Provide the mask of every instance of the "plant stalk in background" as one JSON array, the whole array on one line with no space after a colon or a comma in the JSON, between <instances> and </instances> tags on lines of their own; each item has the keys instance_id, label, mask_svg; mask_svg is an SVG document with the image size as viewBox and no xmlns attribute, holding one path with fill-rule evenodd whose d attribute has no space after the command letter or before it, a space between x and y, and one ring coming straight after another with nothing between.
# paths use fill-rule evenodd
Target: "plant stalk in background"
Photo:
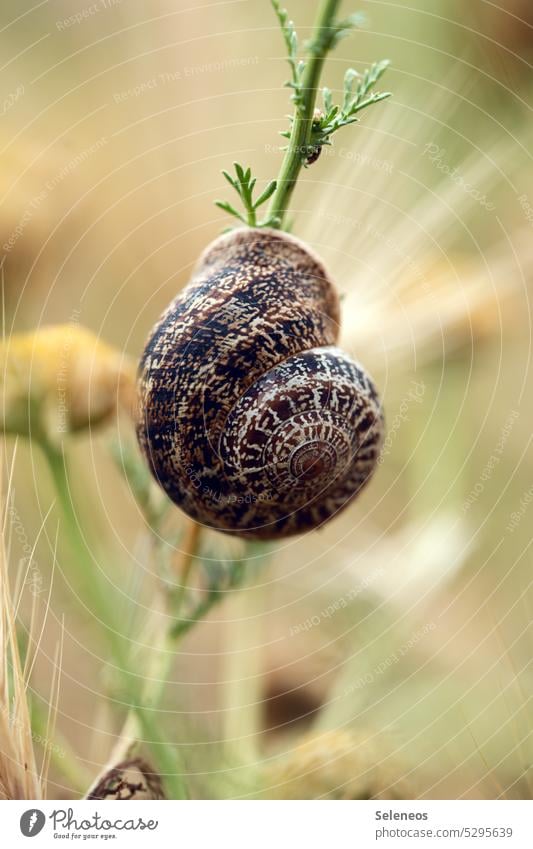
<instances>
[{"instance_id":1,"label":"plant stalk in background","mask_svg":"<svg viewBox=\"0 0 533 849\"><path fill-rule=\"evenodd\" d=\"M136 718L139 730L152 752L155 763L167 789L169 798L182 799L187 795L182 775L183 771L176 748L168 744L155 721L156 714L152 706L147 707L139 695L132 673L129 653L123 636L117 626L112 597L102 582L78 522L72 499L64 454L46 442L40 442L53 479L71 550L76 560L76 572L84 599L90 603L106 628L106 638L111 651L113 661L120 678L124 697Z\"/></svg>"}]
</instances>

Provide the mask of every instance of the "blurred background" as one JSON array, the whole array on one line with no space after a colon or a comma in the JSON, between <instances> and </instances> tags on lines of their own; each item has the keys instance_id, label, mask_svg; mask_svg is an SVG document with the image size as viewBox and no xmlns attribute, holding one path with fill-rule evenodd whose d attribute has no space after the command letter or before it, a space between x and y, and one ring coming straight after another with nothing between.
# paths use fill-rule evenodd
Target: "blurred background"
<instances>
[{"instance_id":1,"label":"blurred background","mask_svg":"<svg viewBox=\"0 0 533 849\"><path fill-rule=\"evenodd\" d=\"M530 295L533 275L533 172L531 162L533 14L528 0L493 2L362 0L353 8L346 0L342 12L365 11L366 27L341 43L327 64L322 81L338 94L345 71L388 57L392 64L382 83L394 95L337 135L334 144L303 174L292 203L292 229L322 255L343 294L343 345L370 369L384 399L388 434L378 474L359 500L321 532L273 545L251 588L226 600L184 640L175 659L160 721L184 757L193 797L363 798L370 795L439 798L531 798L531 524L533 517ZM5 0L1 14L0 233L4 336L56 323L82 324L135 361L161 311L186 282L200 251L229 223L212 202L229 194L219 171L238 159L264 182L277 176L289 106L283 42L268 0L193 3L184 0L21 3ZM48 794L53 798L75 797L106 763L122 723L109 695L112 678L95 612L72 590L68 546L59 533L57 562L52 582L57 515L52 488L38 448L19 440L10 496L26 538L34 549L43 591L37 607L50 596L50 608L30 688L36 714L48 711L55 646L64 627L62 672ZM108 448L115 439L136 451L133 430L127 417L69 440L73 501L98 567L121 593L125 626L142 629L160 580L152 560L145 522ZM302 39L309 37L317 2L286 0ZM20 532L12 533L9 567L14 579L23 553ZM231 556L231 541L213 534L208 543L220 558ZM25 624L31 604L22 598L21 619Z\"/></svg>"}]
</instances>

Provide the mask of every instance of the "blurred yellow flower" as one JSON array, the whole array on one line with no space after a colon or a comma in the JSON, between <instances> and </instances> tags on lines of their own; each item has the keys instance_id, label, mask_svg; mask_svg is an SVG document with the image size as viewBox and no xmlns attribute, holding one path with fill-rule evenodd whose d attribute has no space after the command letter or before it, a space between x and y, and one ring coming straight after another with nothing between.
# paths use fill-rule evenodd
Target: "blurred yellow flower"
<instances>
[{"instance_id":1,"label":"blurred yellow flower","mask_svg":"<svg viewBox=\"0 0 533 849\"><path fill-rule=\"evenodd\" d=\"M103 342L90 331L73 322L69 324L44 327L34 332L13 335L0 343L0 383L2 426L5 433L20 434L57 442L65 435L105 422L115 414L119 405L131 407L134 394L135 368L131 360L116 349Z\"/></svg>"},{"instance_id":2,"label":"blurred yellow flower","mask_svg":"<svg viewBox=\"0 0 533 849\"><path fill-rule=\"evenodd\" d=\"M320 798L353 799L381 798L385 799L416 798L416 791L404 776L406 768L391 751L391 741L385 739L383 734L342 731L324 731L307 737L292 749L270 762L264 777L268 798L297 799L316 799Z\"/></svg>"}]
</instances>

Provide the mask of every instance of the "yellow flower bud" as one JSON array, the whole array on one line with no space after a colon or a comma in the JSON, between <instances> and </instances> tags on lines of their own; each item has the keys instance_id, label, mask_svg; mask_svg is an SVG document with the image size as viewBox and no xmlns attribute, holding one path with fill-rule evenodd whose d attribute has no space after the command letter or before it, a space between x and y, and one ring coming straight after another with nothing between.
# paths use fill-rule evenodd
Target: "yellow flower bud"
<instances>
[{"instance_id":1,"label":"yellow flower bud","mask_svg":"<svg viewBox=\"0 0 533 849\"><path fill-rule=\"evenodd\" d=\"M394 798L416 798L416 791L404 777L405 768L391 752L391 741L386 741L384 735L346 731L328 731L307 737L293 749L270 762L264 777L267 798L300 799L333 798L341 799Z\"/></svg>"},{"instance_id":2,"label":"yellow flower bud","mask_svg":"<svg viewBox=\"0 0 533 849\"><path fill-rule=\"evenodd\" d=\"M90 331L75 323L40 328L34 332L13 335L0 343L0 381L2 424L4 432L31 436L57 442L65 435L105 422L115 414L119 403L131 406L134 395L135 370L131 361L116 349L104 343Z\"/></svg>"}]
</instances>

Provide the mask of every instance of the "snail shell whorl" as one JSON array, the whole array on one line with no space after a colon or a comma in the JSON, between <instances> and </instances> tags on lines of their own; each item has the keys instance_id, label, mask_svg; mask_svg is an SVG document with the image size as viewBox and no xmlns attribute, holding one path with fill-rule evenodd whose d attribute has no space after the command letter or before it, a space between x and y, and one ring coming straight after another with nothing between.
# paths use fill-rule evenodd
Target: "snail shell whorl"
<instances>
[{"instance_id":1,"label":"snail shell whorl","mask_svg":"<svg viewBox=\"0 0 533 849\"><path fill-rule=\"evenodd\" d=\"M373 383L362 369L335 346L339 328L338 295L320 260L299 240L275 230L242 229L219 237L202 255L187 288L171 303L154 329L141 359L139 381L140 407L138 437L154 475L171 499L193 518L217 529L248 537L273 538L301 532L320 525L348 503L367 481L377 462L383 426L380 404Z\"/></svg>"}]
</instances>

